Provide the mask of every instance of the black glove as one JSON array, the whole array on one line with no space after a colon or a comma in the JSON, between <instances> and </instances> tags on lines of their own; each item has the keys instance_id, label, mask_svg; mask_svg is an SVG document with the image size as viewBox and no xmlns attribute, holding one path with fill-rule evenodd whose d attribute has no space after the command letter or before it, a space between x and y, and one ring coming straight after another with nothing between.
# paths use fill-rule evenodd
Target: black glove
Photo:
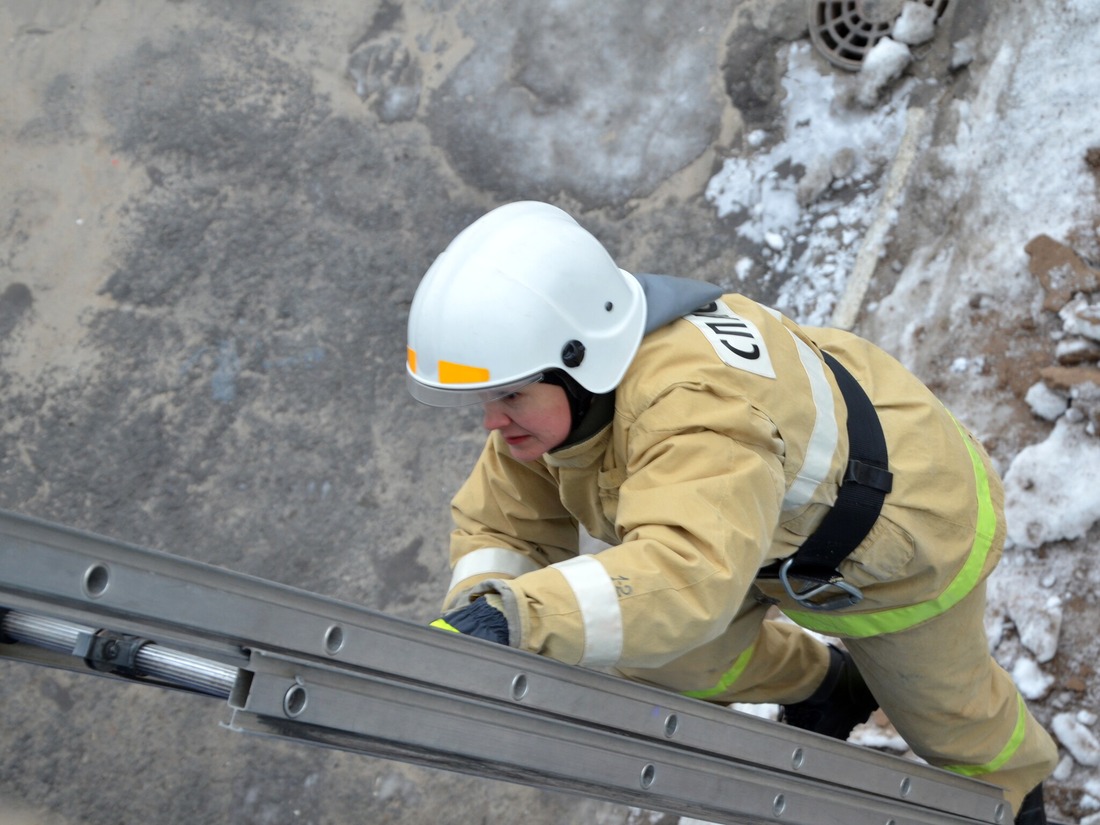
<instances>
[{"instance_id":1,"label":"black glove","mask_svg":"<svg viewBox=\"0 0 1100 825\"><path fill-rule=\"evenodd\" d=\"M431 626L450 631L472 636L505 645L509 645L509 628L504 613L490 602L503 603L497 594L488 594L469 605L449 613L442 618L432 622Z\"/></svg>"}]
</instances>

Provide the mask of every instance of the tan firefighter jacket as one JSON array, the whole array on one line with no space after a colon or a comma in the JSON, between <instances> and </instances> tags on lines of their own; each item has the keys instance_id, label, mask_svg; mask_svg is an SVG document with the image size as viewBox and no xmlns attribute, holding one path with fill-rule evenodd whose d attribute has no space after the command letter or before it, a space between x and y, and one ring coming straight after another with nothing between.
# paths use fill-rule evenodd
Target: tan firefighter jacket
<instances>
[{"instance_id":1,"label":"tan firefighter jacket","mask_svg":"<svg viewBox=\"0 0 1100 825\"><path fill-rule=\"evenodd\" d=\"M826 349L850 370L875 404L887 441L893 488L871 533L840 568L847 581L863 589L865 601L838 613L820 614L824 632L857 635L886 632L921 620L959 600L994 565L999 547L991 535L1001 515L988 496L985 456L923 384L883 351L844 331L802 327L743 296L733 294L646 335L616 394L614 420L597 435L528 463L514 461L499 434L492 433L475 468L453 500L452 583L445 605L448 610L490 590L503 595L513 646L578 665L655 668L723 634L746 598L764 592L800 623L813 628L817 614L800 610L776 581L755 581L759 568L793 553L815 528L835 498L847 459L846 407L818 348ZM578 553L578 523L596 538L613 546L590 555Z\"/></svg>"}]
</instances>

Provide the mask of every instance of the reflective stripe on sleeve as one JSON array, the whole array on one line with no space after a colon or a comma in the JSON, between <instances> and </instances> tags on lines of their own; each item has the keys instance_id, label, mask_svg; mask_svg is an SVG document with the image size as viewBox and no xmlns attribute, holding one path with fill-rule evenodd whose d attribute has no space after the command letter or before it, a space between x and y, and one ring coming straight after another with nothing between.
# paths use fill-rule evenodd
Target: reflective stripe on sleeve
<instances>
[{"instance_id":1,"label":"reflective stripe on sleeve","mask_svg":"<svg viewBox=\"0 0 1100 825\"><path fill-rule=\"evenodd\" d=\"M838 444L838 427L833 394L826 372L824 363L814 350L792 333L790 333L797 347L800 359L809 381L815 413L814 425L807 445L803 462L794 481L784 497L783 510L788 511L796 509L808 503L827 476Z\"/></svg>"},{"instance_id":2,"label":"reflective stripe on sleeve","mask_svg":"<svg viewBox=\"0 0 1100 825\"><path fill-rule=\"evenodd\" d=\"M615 586L603 564L590 554L551 565L563 575L573 592L580 609L584 630L584 648L579 665L591 667L612 666L621 660L623 646L623 620Z\"/></svg>"},{"instance_id":3,"label":"reflective stripe on sleeve","mask_svg":"<svg viewBox=\"0 0 1100 825\"><path fill-rule=\"evenodd\" d=\"M997 528L997 516L984 463L970 439L959 423L955 421L971 459L977 491L977 521L974 539L966 561L954 578L937 598L913 605L863 614L821 613L806 611L783 611L789 618L801 626L817 632L853 638L863 638L901 631L919 624L943 613L967 596L981 580Z\"/></svg>"},{"instance_id":4,"label":"reflective stripe on sleeve","mask_svg":"<svg viewBox=\"0 0 1100 825\"><path fill-rule=\"evenodd\" d=\"M475 550L461 557L455 565L448 591L453 589L464 580L474 576L486 574L505 575L513 578L540 569L540 565L521 553L514 550L493 547Z\"/></svg>"}]
</instances>

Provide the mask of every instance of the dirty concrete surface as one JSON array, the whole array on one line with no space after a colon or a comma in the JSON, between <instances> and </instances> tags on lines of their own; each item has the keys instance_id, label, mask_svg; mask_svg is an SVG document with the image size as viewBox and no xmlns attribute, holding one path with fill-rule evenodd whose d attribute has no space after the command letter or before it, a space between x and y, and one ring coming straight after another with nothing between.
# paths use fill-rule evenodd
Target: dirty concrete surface
<instances>
[{"instance_id":1,"label":"dirty concrete surface","mask_svg":"<svg viewBox=\"0 0 1100 825\"><path fill-rule=\"evenodd\" d=\"M737 261L757 253L702 196L722 157L751 150L744 136L777 116L782 44L807 37L805 3L799 0L557 2L462 0L288 2L4 0L0 8L0 141L0 273L0 507L257 575L417 621L431 620L448 577L445 561L448 499L479 450L482 438L475 413L448 415L415 406L403 387L404 324L418 278L460 228L499 203L522 198L547 199L577 214L628 271L671 272L729 285ZM384 761L229 734L210 700L4 662L0 667L0 803L14 822L81 823L236 821L266 823L676 822L633 809ZM986 2L974 2L944 23L956 29L933 45L915 71L947 74L948 44L986 25ZM739 288L765 303L776 297L780 284L774 278ZM888 291L887 271L876 274L875 290Z\"/></svg>"}]
</instances>

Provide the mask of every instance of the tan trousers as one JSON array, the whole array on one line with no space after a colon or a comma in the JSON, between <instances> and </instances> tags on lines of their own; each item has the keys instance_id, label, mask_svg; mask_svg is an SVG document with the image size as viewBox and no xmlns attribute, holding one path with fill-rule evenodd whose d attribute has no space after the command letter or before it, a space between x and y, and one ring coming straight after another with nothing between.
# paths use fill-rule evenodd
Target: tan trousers
<instances>
[{"instance_id":1,"label":"tan trousers","mask_svg":"<svg viewBox=\"0 0 1100 825\"><path fill-rule=\"evenodd\" d=\"M1049 776L1059 760L1056 744L1027 709L1012 680L990 655L983 623L985 582L943 615L906 631L845 642L863 677L890 720L914 752L933 765L965 773L1003 787L1014 811L1018 810L1025 794Z\"/></svg>"},{"instance_id":2,"label":"tan trousers","mask_svg":"<svg viewBox=\"0 0 1100 825\"><path fill-rule=\"evenodd\" d=\"M956 606L932 620L905 631L862 639L848 639L844 642L881 707L913 751L932 765L948 768L1002 786L1015 812L1026 794L1052 772L1057 762L1057 745L1027 710L1011 678L990 655L983 620L985 585L981 584ZM753 702L793 703L811 696L824 677L829 659L825 645L799 627L784 621L766 619L768 606L752 601L747 602L726 634L657 670L621 671L625 677L690 694L716 703Z\"/></svg>"}]
</instances>

